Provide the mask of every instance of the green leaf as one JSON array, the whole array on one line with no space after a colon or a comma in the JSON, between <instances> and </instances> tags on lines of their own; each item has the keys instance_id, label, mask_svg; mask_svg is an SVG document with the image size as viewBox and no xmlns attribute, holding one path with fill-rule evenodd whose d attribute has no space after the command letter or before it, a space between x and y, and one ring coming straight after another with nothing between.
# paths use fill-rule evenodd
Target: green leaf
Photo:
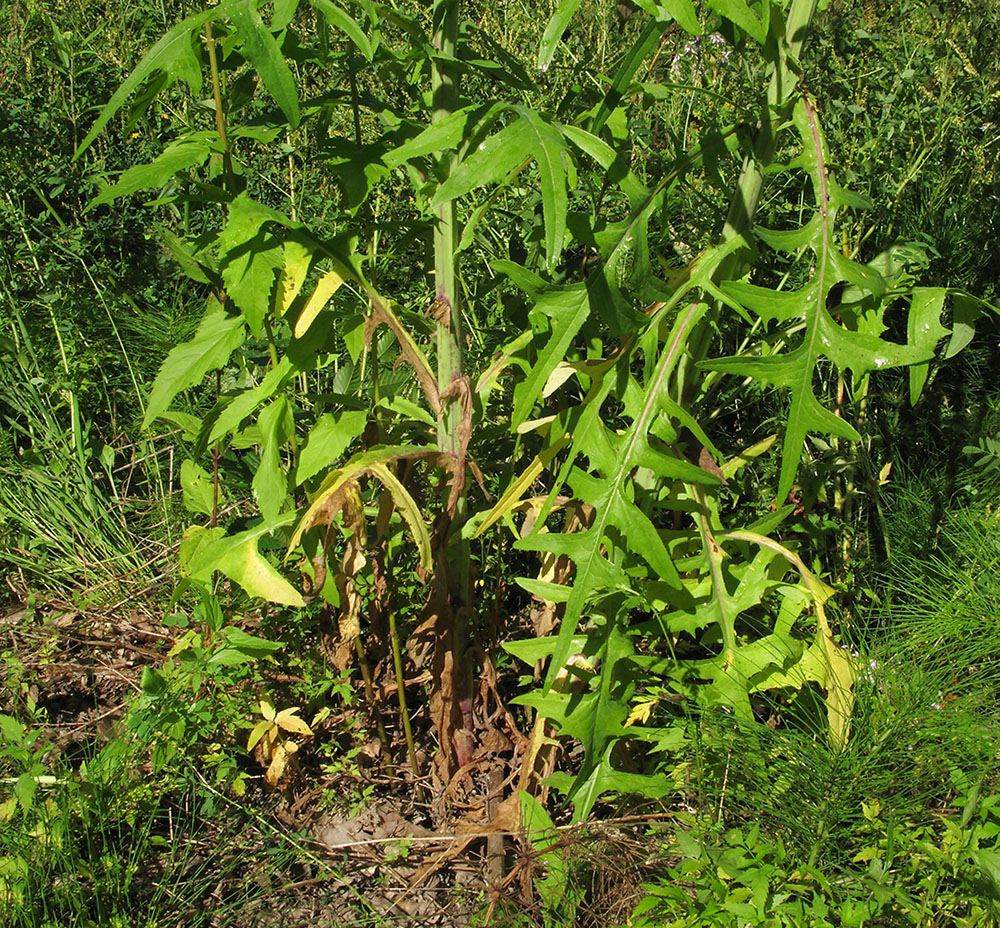
<instances>
[{"instance_id":1,"label":"green leaf","mask_svg":"<svg viewBox=\"0 0 1000 928\"><path fill-rule=\"evenodd\" d=\"M544 72L548 69L555 52L570 21L580 5L581 0L562 0L547 24L540 43L537 56L537 67L540 72Z\"/></svg>"},{"instance_id":2,"label":"green leaf","mask_svg":"<svg viewBox=\"0 0 1000 928\"><path fill-rule=\"evenodd\" d=\"M300 109L294 79L277 42L257 10L257 0L245 0L231 9L230 18L236 31L242 42L240 50L254 68L268 92L280 108L291 127L296 128L300 121Z\"/></svg>"},{"instance_id":3,"label":"green leaf","mask_svg":"<svg viewBox=\"0 0 1000 928\"><path fill-rule=\"evenodd\" d=\"M535 160L538 167L544 217L547 264L551 270L555 267L562 250L566 227L566 215L568 206L566 144L560 129L540 116L537 112L520 105L513 108L519 118L483 142L452 170L435 195L431 205L435 207L484 185L501 182L513 171L529 160Z\"/></svg>"},{"instance_id":4,"label":"green leaf","mask_svg":"<svg viewBox=\"0 0 1000 928\"><path fill-rule=\"evenodd\" d=\"M950 331L941 324L940 319L947 293L947 288L914 288L908 318L908 343L922 350L933 353L939 341L948 335ZM912 364L909 369L910 403L916 404L927 378L929 371L929 361L917 364Z\"/></svg>"},{"instance_id":5,"label":"green leaf","mask_svg":"<svg viewBox=\"0 0 1000 928\"><path fill-rule=\"evenodd\" d=\"M135 166L124 172L116 183L103 189L86 207L85 213L98 206L144 189L161 188L179 172L203 164L211 153L221 150L217 139L213 140L213 133L206 132L183 137L170 145L152 162Z\"/></svg>"},{"instance_id":6,"label":"green leaf","mask_svg":"<svg viewBox=\"0 0 1000 928\"><path fill-rule=\"evenodd\" d=\"M343 32L357 47L368 61L372 61L374 53L371 42L359 24L344 11L329 0L310 0L311 5L323 14L329 25Z\"/></svg>"},{"instance_id":7,"label":"green leaf","mask_svg":"<svg viewBox=\"0 0 1000 928\"><path fill-rule=\"evenodd\" d=\"M212 475L194 461L186 459L181 463L180 479L183 495L183 504L188 511L211 515L215 507L215 490ZM222 502L221 486L218 501Z\"/></svg>"},{"instance_id":8,"label":"green leaf","mask_svg":"<svg viewBox=\"0 0 1000 928\"><path fill-rule=\"evenodd\" d=\"M302 608L305 604L301 595L258 551L258 543L261 537L269 533L269 527L263 524L234 535L226 537L224 528L205 529L196 525L188 529L181 544L180 557L182 574L193 580L205 583L210 582L213 572L218 571L241 586L249 595L262 598L275 603ZM296 513L289 513L280 519L275 527L292 524Z\"/></svg>"},{"instance_id":9,"label":"green leaf","mask_svg":"<svg viewBox=\"0 0 1000 928\"><path fill-rule=\"evenodd\" d=\"M163 675L149 666L145 666L142 670L140 682L140 686L143 692L148 696L155 698L165 693L168 687L167 681Z\"/></svg>"},{"instance_id":10,"label":"green leaf","mask_svg":"<svg viewBox=\"0 0 1000 928\"><path fill-rule=\"evenodd\" d=\"M193 340L178 346L171 350L163 364L153 386L143 421L143 427L147 428L164 411L179 392L200 382L207 372L221 367L226 363L234 350L244 341L244 322L239 316L230 316L214 298L210 298L207 311Z\"/></svg>"},{"instance_id":11,"label":"green leaf","mask_svg":"<svg viewBox=\"0 0 1000 928\"><path fill-rule=\"evenodd\" d=\"M260 336L264 318L271 306L271 292L277 272L283 265L283 250L277 239L261 225L276 216L274 212L242 195L231 204L227 222L218 238L221 261L221 274L226 285L228 294L239 308L255 336Z\"/></svg>"},{"instance_id":12,"label":"green leaf","mask_svg":"<svg viewBox=\"0 0 1000 928\"><path fill-rule=\"evenodd\" d=\"M251 635L239 628L233 627L227 627L222 630L221 635L227 645L212 652L206 663L227 666L234 666L262 658L279 650L284 646L283 642L274 641Z\"/></svg>"},{"instance_id":13,"label":"green leaf","mask_svg":"<svg viewBox=\"0 0 1000 928\"><path fill-rule=\"evenodd\" d=\"M787 323L805 322L800 342L791 352L762 357L738 357L699 362L699 367L747 376L790 390L791 396L777 495L783 501L793 485L807 434L813 432L831 434L854 441L860 440L857 431L839 416L822 406L814 394L815 369L820 357L827 356L841 369L851 369L856 379L873 370L926 361L932 352L921 346L895 344L836 323L825 306L834 285L847 281L879 304L884 294L884 282L874 270L847 259L839 251L835 239L835 221L839 209L855 202L833 179L818 118L805 97L795 107L793 122L804 147L798 163L811 178L817 211L802 228L787 232L756 231L772 247L793 252L808 246L815 254L813 277L796 292L777 292L738 281L723 283L723 292L764 319Z\"/></svg>"},{"instance_id":14,"label":"green leaf","mask_svg":"<svg viewBox=\"0 0 1000 928\"><path fill-rule=\"evenodd\" d=\"M361 435L369 418L364 410L345 410L336 414L326 413L319 416L309 433L305 445L301 448L295 475L295 485L299 486L322 470L333 466L344 453L352 442Z\"/></svg>"},{"instance_id":15,"label":"green leaf","mask_svg":"<svg viewBox=\"0 0 1000 928\"><path fill-rule=\"evenodd\" d=\"M158 41L114 94L79 146L73 157L74 162L88 148L107 123L149 76L161 70L166 76L165 89L179 79L185 81L196 96L201 91L202 81L202 70L200 56L200 31L204 24L230 13L246 0L228 0L212 8L189 16L171 29Z\"/></svg>"},{"instance_id":16,"label":"green leaf","mask_svg":"<svg viewBox=\"0 0 1000 928\"><path fill-rule=\"evenodd\" d=\"M758 43L763 44L766 40L766 27L750 8L746 0L708 0L708 5L718 13L730 21Z\"/></svg>"},{"instance_id":17,"label":"green leaf","mask_svg":"<svg viewBox=\"0 0 1000 928\"><path fill-rule=\"evenodd\" d=\"M266 526L274 527L288 495L288 479L283 466L280 451L294 431L294 423L290 406L285 396L280 396L261 411L258 421L261 438L261 453L260 462L252 482L252 488Z\"/></svg>"},{"instance_id":18,"label":"green leaf","mask_svg":"<svg viewBox=\"0 0 1000 928\"><path fill-rule=\"evenodd\" d=\"M277 366L271 368L256 387L244 390L231 399L227 397L214 420L210 418L211 428L204 440L206 446L213 444L224 436L237 430L243 422L248 417L264 402L277 395L287 381L295 372L295 368L287 354L280 358Z\"/></svg>"}]
</instances>

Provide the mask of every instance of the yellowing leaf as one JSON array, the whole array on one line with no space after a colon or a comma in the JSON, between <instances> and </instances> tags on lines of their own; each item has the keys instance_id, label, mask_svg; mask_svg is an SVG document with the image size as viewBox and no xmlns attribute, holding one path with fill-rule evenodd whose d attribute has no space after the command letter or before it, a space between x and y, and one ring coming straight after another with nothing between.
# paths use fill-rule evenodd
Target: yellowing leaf
<instances>
[{"instance_id":1,"label":"yellowing leaf","mask_svg":"<svg viewBox=\"0 0 1000 928\"><path fill-rule=\"evenodd\" d=\"M252 752L254 748L261 740L265 734L274 724L265 718L257 723L252 730L248 738L247 747L247 752Z\"/></svg>"},{"instance_id":2,"label":"yellowing leaf","mask_svg":"<svg viewBox=\"0 0 1000 928\"><path fill-rule=\"evenodd\" d=\"M633 707L624 724L624 727L629 727L637 723L646 723L648 720L653 709L658 704L659 700L655 698L640 701Z\"/></svg>"},{"instance_id":3,"label":"yellowing leaf","mask_svg":"<svg viewBox=\"0 0 1000 928\"><path fill-rule=\"evenodd\" d=\"M265 700L261 700L259 704L261 713L264 719L274 723L275 717L275 709L270 703Z\"/></svg>"},{"instance_id":4,"label":"yellowing leaf","mask_svg":"<svg viewBox=\"0 0 1000 928\"><path fill-rule=\"evenodd\" d=\"M300 707L294 707L278 712L273 722L282 729L292 732L309 736L313 734L306 722L297 715Z\"/></svg>"},{"instance_id":5,"label":"yellowing leaf","mask_svg":"<svg viewBox=\"0 0 1000 928\"><path fill-rule=\"evenodd\" d=\"M284 773L289 759L298 750L298 746L292 740L288 740L275 746L270 763L265 774L265 781L272 786L276 786Z\"/></svg>"},{"instance_id":6,"label":"yellowing leaf","mask_svg":"<svg viewBox=\"0 0 1000 928\"><path fill-rule=\"evenodd\" d=\"M295 338L301 338L309 328L316 317L333 295L350 275L346 268L338 262L333 269L327 272L318 282L295 323L294 334Z\"/></svg>"},{"instance_id":7,"label":"yellowing leaf","mask_svg":"<svg viewBox=\"0 0 1000 928\"><path fill-rule=\"evenodd\" d=\"M297 238L289 237L285 242L283 248L283 266L279 276L275 296L275 312L278 317L283 316L298 294L307 275L314 249Z\"/></svg>"},{"instance_id":8,"label":"yellowing leaf","mask_svg":"<svg viewBox=\"0 0 1000 928\"><path fill-rule=\"evenodd\" d=\"M892 462L890 461L880 470L878 483L881 486L888 484L892 466Z\"/></svg>"}]
</instances>

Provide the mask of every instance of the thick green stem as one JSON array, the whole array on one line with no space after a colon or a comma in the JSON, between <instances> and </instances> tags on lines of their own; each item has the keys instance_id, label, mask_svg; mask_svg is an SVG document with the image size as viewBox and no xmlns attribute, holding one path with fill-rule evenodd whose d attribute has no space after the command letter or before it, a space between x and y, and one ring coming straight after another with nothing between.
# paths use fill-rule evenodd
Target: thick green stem
<instances>
[{"instance_id":1,"label":"thick green stem","mask_svg":"<svg viewBox=\"0 0 1000 928\"><path fill-rule=\"evenodd\" d=\"M436 208L434 235L435 313L437 320L438 387L443 394L462 373L461 342L461 311L456 259L459 234L455 201L450 201ZM449 116L458 106L458 74L448 60L435 60L432 67L433 123ZM458 38L459 0L438 0L434 9L434 46L447 59L455 59ZM462 406L453 398L443 402L438 431L440 448L443 452L455 454L459 452L458 429ZM443 177L450 173L454 159L452 155L442 155L440 165Z\"/></svg>"},{"instance_id":2,"label":"thick green stem","mask_svg":"<svg viewBox=\"0 0 1000 928\"><path fill-rule=\"evenodd\" d=\"M469 649L471 584L469 545L461 530L466 517L466 500L463 492L455 502L451 517L440 524L434 569L439 592L437 598L438 650L434 664L443 677L435 682L440 703L438 716L440 746L448 768L452 767L452 745L447 743L451 734L470 728L472 679L466 656ZM437 383L442 402L437 425L440 452L454 459L457 470L465 471L465 448L468 439L462 388L462 320L456 261L460 233L455 204L453 200L437 208L433 239L435 291L434 314L437 324ZM459 105L459 76L455 65L459 31L459 0L435 0L433 12L433 44L439 55L432 63L432 123L449 117ZM439 154L438 168L440 179L447 177L456 162L453 154Z\"/></svg>"}]
</instances>

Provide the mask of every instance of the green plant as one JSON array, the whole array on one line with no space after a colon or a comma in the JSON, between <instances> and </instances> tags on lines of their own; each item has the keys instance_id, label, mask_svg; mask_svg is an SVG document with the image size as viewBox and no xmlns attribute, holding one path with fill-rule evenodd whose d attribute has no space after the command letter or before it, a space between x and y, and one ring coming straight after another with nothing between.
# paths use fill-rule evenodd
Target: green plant
<instances>
[{"instance_id":1,"label":"green plant","mask_svg":"<svg viewBox=\"0 0 1000 928\"><path fill-rule=\"evenodd\" d=\"M549 780L570 795L578 820L608 791L659 794L671 789L646 760L688 723L666 701L650 725L624 724L642 688L725 713L752 730L766 692L824 692L825 735L834 753L847 744L857 666L836 640L824 608L832 592L794 549L787 504L812 434L856 443L861 437L827 387L838 379L863 394L872 371L912 364L912 394L918 395L943 328L944 288L889 288L879 269L844 256L838 239L841 217L868 204L839 183L822 133L819 103L800 86L801 50L816 3L796 0L787 7L717 0L703 23L690 2L644 3L626 47L595 98L572 85L556 113L526 101L539 85L516 59L462 22L458 0L438 0L426 18L364 1L348 12L326 0L276 5L267 23L254 2L227 0L170 28L114 95L79 147L78 158L136 91L140 110L181 79L197 94L208 71L215 128L187 127L154 161L131 168L90 203L92 210L140 190L158 190L160 202L197 214L196 234L165 236L181 267L206 293L206 312L193 340L172 348L149 397L144 423L161 418L181 426L212 471L189 463L184 476L189 504L210 522L189 528L180 550L183 575L206 586L220 573L252 595L295 610L318 597L339 613L338 670L356 660L373 703L369 650L389 643L410 761L416 765L396 615L401 612L431 646L429 716L438 742L436 770L445 779L476 756L473 663L483 661L483 618L475 609L473 541L502 524L500 544L542 555L542 574L518 581L560 621L558 634L504 645L528 664L549 659L542 689L518 698L537 712L533 760L552 727L584 744L582 765ZM667 27L720 36L763 76L757 124L705 129L691 150L643 172L632 167L652 71ZM720 398L726 374L744 378L745 390L779 387L790 397L771 511L747 519L727 482L771 447L712 425L736 400ZM669 237L671 192L741 148L743 166L717 239L679 270L659 260L655 244ZM303 221L292 188L278 196L252 167L283 144L306 160L332 131L342 191L335 217ZM391 299L380 280L384 198L401 194L403 176L412 186L405 223L431 239L433 288ZM476 378L467 362L463 290L481 301L502 289L498 311L509 337ZM259 518L228 533L217 521L227 470L219 462L240 450ZM484 223L525 245L518 261L493 255L488 286L462 274L459 256L491 252ZM800 205L773 230L755 221L766 174L781 174ZM579 3L565 0L544 30L537 63L545 72ZM200 416L173 406L215 370L213 407ZM463 97L462 82L506 81L506 99ZM399 604L404 574L428 583L422 604ZM906 345L884 337L898 307L910 314ZM287 61L293 54L301 73L334 81L306 96ZM266 553L296 557L303 580L294 583ZM386 627L366 636L360 622L364 603ZM510 230L501 227L499 201L518 201ZM506 486L492 507L480 486Z\"/></svg>"}]
</instances>

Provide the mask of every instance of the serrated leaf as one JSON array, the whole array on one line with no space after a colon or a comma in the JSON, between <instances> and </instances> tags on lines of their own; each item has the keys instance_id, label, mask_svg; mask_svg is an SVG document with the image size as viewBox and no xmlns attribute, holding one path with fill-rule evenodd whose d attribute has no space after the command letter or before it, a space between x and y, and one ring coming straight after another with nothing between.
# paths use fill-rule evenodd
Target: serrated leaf
<instances>
[{"instance_id":1,"label":"serrated leaf","mask_svg":"<svg viewBox=\"0 0 1000 928\"><path fill-rule=\"evenodd\" d=\"M536 111L515 105L512 109L519 118L484 141L454 168L435 194L431 206L437 206L468 193L481 186L501 182L514 170L529 160L535 160L538 166L544 218L547 265L554 269L562 250L568 202L567 184L566 144L560 129L545 120Z\"/></svg>"},{"instance_id":2,"label":"serrated leaf","mask_svg":"<svg viewBox=\"0 0 1000 928\"><path fill-rule=\"evenodd\" d=\"M820 403L814 393L815 367L822 356L829 357L840 369L851 369L857 379L873 370L925 361L931 353L914 345L900 345L838 325L826 307L831 288L843 281L853 284L878 302L884 293L884 283L875 271L841 256L834 240L834 225L838 209L854 203L831 176L823 137L815 112L804 97L796 104L793 121L804 146L799 162L811 178L817 211L802 229L782 234L758 230L761 237L775 247L794 251L806 245L814 251L816 259L812 280L795 292L779 292L737 281L723 283L723 291L763 318L789 324L801 318L805 324L801 342L789 353L764 357L730 358L699 362L701 368L739 374L790 390L791 400L784 441L777 497L783 501L792 487L806 436L811 432L831 434L854 441L860 440L855 429Z\"/></svg>"},{"instance_id":3,"label":"serrated leaf","mask_svg":"<svg viewBox=\"0 0 1000 928\"><path fill-rule=\"evenodd\" d=\"M279 107L292 128L296 128L300 121L300 110L294 79L279 45L257 10L257 0L246 0L233 6L229 15L235 29L242 42L240 49L260 78L264 86Z\"/></svg>"},{"instance_id":4,"label":"serrated leaf","mask_svg":"<svg viewBox=\"0 0 1000 928\"><path fill-rule=\"evenodd\" d=\"M346 410L336 414L325 413L318 417L300 451L295 476L295 485L299 486L325 468L332 466L343 455L347 448L363 431L368 420L368 414L362 410Z\"/></svg>"},{"instance_id":5,"label":"serrated leaf","mask_svg":"<svg viewBox=\"0 0 1000 928\"><path fill-rule=\"evenodd\" d=\"M147 428L169 405L179 392L200 382L207 372L224 366L232 353L244 341L244 324L240 316L230 316L213 297L193 340L171 350L163 364L153 386L143 421L143 427Z\"/></svg>"}]
</instances>

